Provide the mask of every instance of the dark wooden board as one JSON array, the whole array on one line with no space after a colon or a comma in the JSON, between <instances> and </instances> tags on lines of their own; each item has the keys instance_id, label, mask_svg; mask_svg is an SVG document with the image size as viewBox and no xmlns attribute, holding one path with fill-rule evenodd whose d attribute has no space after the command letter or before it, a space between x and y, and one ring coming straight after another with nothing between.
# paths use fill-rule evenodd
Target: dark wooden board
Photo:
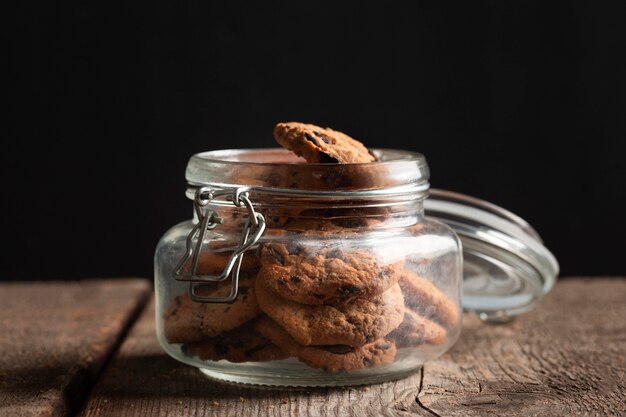
<instances>
[{"instance_id":1,"label":"dark wooden board","mask_svg":"<svg viewBox=\"0 0 626 417\"><path fill-rule=\"evenodd\" d=\"M520 416L548 415L579 416L599 415L618 416L626 415L626 279L563 279L539 308L509 325L486 326L476 320L465 320L463 336L449 354L425 366L423 386L418 398L422 405L442 416L476 416L497 415Z\"/></svg>"},{"instance_id":2,"label":"dark wooden board","mask_svg":"<svg viewBox=\"0 0 626 417\"><path fill-rule=\"evenodd\" d=\"M144 305L151 291L151 285L147 280L135 279L118 280L90 280L79 282L33 282L25 283L9 282L0 284L0 416L64 416L74 414L84 401L101 368L123 336L124 332Z\"/></svg>"},{"instance_id":3,"label":"dark wooden board","mask_svg":"<svg viewBox=\"0 0 626 417\"><path fill-rule=\"evenodd\" d=\"M96 385L80 415L85 416L282 416L299 415L322 416L351 415L361 417L387 415L459 415L621 415L625 413L626 349L626 280L622 279L562 280L538 309L507 325L487 325L467 316L462 336L451 352L425 366L423 372L400 381L363 387L339 389L262 389L216 383L205 378L197 370L179 363L162 353L155 336L153 304L147 308Z\"/></svg>"}]
</instances>

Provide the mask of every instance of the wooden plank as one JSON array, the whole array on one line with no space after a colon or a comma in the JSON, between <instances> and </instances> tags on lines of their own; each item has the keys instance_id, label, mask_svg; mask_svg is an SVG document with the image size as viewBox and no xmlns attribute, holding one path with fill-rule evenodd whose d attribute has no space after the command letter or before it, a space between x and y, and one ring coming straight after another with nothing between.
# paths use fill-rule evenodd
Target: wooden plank
<instances>
[{"instance_id":1,"label":"wooden plank","mask_svg":"<svg viewBox=\"0 0 626 417\"><path fill-rule=\"evenodd\" d=\"M425 366L423 386L418 398L421 405L439 415L452 416L474 416L497 415L519 416L548 415L584 416L593 415L626 415L626 279L563 279L537 310L508 325L486 326L474 318L464 321L463 336L450 353Z\"/></svg>"},{"instance_id":2,"label":"wooden plank","mask_svg":"<svg viewBox=\"0 0 626 417\"><path fill-rule=\"evenodd\" d=\"M125 330L144 305L151 291L149 281L140 279L92 280L78 282L9 282L0 284L0 400L0 416L64 416L74 414L83 402L95 380L100 369L120 340Z\"/></svg>"},{"instance_id":3,"label":"wooden plank","mask_svg":"<svg viewBox=\"0 0 626 417\"><path fill-rule=\"evenodd\" d=\"M348 389L265 389L216 383L205 378L197 370L179 363L162 353L154 334L153 305L146 309L95 387L82 411L81 416L149 415L154 416L282 416L299 415L322 416L336 415L369 416L392 415L518 415L549 414L588 415L594 412L618 415L624 411L624 345L626 341L626 280L592 280L573 279L561 281L539 309L508 325L490 326L468 317L462 337L450 353L426 365L424 372L397 382Z\"/></svg>"}]
</instances>

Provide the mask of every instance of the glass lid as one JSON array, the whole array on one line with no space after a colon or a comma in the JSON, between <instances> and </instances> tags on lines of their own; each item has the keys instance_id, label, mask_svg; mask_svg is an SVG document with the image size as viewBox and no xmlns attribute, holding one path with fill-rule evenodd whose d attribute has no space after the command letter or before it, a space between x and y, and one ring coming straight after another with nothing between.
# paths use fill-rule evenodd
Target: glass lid
<instances>
[{"instance_id":1,"label":"glass lid","mask_svg":"<svg viewBox=\"0 0 626 417\"><path fill-rule=\"evenodd\" d=\"M534 308L553 286L559 271L558 262L552 254L543 244L541 237L527 222L509 211L485 201L461 194L443 190L431 189L429 198L425 202L425 211L427 216L444 222L454 229L462 241L464 262L463 299L464 309L478 315L482 320L492 322L507 322L519 315Z\"/></svg>"}]
</instances>

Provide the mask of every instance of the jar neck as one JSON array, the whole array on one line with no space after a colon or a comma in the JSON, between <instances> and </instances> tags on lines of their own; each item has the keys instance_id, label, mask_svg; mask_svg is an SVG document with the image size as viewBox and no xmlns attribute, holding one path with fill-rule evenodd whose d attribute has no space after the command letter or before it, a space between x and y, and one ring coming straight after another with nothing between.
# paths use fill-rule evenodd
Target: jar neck
<instances>
[{"instance_id":1,"label":"jar neck","mask_svg":"<svg viewBox=\"0 0 626 417\"><path fill-rule=\"evenodd\" d=\"M244 149L215 151L194 155L187 166L186 178L189 185L187 196L203 203L203 210L216 212L222 223L222 228L239 227L244 220L250 216L251 208L264 216L267 228L284 231L357 230L408 224L419 222L423 216L422 200L426 197L429 186L429 171L424 155L411 152L386 149L373 149L378 161L367 163L343 164L322 164L305 163L293 153L285 149ZM240 205L243 201L248 205L247 209ZM245 201L240 199L243 193L247 196Z\"/></svg>"},{"instance_id":2,"label":"jar neck","mask_svg":"<svg viewBox=\"0 0 626 417\"><path fill-rule=\"evenodd\" d=\"M424 208L423 203L426 193L402 195L398 196L380 195L368 198L355 198L331 196L300 196L289 197L250 192L249 198L255 211L263 215L268 229L290 232L358 232L385 228L406 227L421 222L424 216ZM203 208L203 213L214 212L220 219L220 229L239 228L250 214L245 206L238 207L230 201L215 199ZM194 222L199 220L194 209Z\"/></svg>"}]
</instances>

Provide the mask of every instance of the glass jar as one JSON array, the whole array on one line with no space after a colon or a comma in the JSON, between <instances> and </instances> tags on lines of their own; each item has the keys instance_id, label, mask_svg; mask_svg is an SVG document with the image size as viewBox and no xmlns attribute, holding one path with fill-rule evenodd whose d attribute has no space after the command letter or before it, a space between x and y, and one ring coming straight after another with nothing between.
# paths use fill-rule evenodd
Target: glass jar
<instances>
[{"instance_id":1,"label":"glass jar","mask_svg":"<svg viewBox=\"0 0 626 417\"><path fill-rule=\"evenodd\" d=\"M188 197L194 200L194 217L167 231L156 248L155 263L158 338L165 351L177 360L196 367L208 376L232 382L273 385L306 386L352 385L392 380L413 373L426 361L438 357L456 341L461 327L461 291L462 261L460 241L447 225L424 217L423 201L427 195L429 174L425 159L421 154L386 150L376 152L380 162L361 164L305 164L287 151L278 149L213 151L192 156L187 168Z\"/></svg>"},{"instance_id":2,"label":"glass jar","mask_svg":"<svg viewBox=\"0 0 626 417\"><path fill-rule=\"evenodd\" d=\"M293 386L336 386L374 383L405 377L450 348L460 335L462 291L469 294L465 308L487 321L503 322L534 307L553 286L559 265L530 226L506 210L467 196L437 190L429 201L429 170L422 154L391 150L373 150L379 161L359 164L308 164L285 149L216 150L192 156L186 169L187 197L193 200L193 218L169 229L158 244L155 256L155 272L157 335L164 350L177 360L196 367L211 378L238 383Z\"/></svg>"}]
</instances>

